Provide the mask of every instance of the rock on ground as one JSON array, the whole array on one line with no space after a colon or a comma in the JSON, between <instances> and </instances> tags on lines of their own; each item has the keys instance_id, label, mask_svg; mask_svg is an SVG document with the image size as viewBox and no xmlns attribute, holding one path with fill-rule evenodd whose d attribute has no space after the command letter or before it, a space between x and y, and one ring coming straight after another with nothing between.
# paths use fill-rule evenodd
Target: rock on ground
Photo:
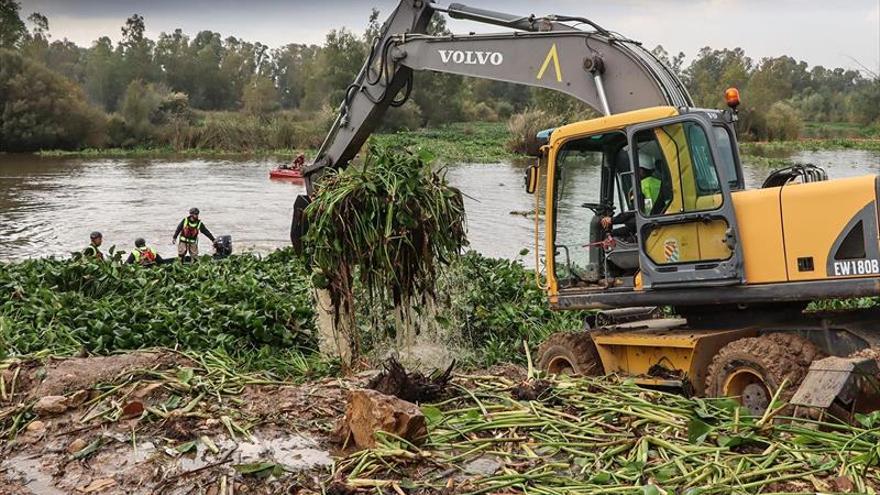
<instances>
[{"instance_id":1,"label":"rock on ground","mask_svg":"<svg viewBox=\"0 0 880 495\"><path fill-rule=\"evenodd\" d=\"M343 429L354 442L359 448L370 448L376 446L376 433L380 431L393 434L416 444L421 443L427 436L427 427L426 420L420 409L414 404L395 397L385 395L373 390L363 389L358 389L350 392L349 401L345 416Z\"/></svg>"}]
</instances>

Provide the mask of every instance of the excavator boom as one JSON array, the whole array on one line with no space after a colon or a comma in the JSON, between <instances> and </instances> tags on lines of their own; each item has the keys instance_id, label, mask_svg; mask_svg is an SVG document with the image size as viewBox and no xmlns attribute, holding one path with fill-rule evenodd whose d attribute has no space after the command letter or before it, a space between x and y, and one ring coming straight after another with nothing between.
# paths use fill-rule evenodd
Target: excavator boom
<instances>
[{"instance_id":1,"label":"excavator boom","mask_svg":"<svg viewBox=\"0 0 880 495\"><path fill-rule=\"evenodd\" d=\"M573 96L599 112L607 115L652 106L690 107L692 101L682 82L654 56L637 42L617 35L584 18L561 16L518 16L453 4L445 9L425 0L401 0L373 43L370 53L357 77L349 87L336 119L314 162L305 169L307 191L311 193L315 180L323 169L345 167L380 123L388 107L402 105L412 89L413 71L427 70L546 88ZM432 16L443 11L451 17L507 27L516 30L506 33L431 36L426 33ZM579 25L590 26L590 30L579 29Z\"/></svg>"}]
</instances>

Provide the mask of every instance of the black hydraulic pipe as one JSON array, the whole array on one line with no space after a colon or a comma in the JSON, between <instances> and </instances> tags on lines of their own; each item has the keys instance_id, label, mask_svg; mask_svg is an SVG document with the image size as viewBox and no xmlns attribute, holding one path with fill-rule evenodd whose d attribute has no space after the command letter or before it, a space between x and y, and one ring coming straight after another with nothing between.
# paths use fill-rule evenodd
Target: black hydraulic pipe
<instances>
[{"instance_id":1,"label":"black hydraulic pipe","mask_svg":"<svg viewBox=\"0 0 880 495\"><path fill-rule=\"evenodd\" d=\"M534 22L534 17L525 17L472 7L458 3L451 3L446 11L451 18L469 20L527 31L537 31Z\"/></svg>"}]
</instances>

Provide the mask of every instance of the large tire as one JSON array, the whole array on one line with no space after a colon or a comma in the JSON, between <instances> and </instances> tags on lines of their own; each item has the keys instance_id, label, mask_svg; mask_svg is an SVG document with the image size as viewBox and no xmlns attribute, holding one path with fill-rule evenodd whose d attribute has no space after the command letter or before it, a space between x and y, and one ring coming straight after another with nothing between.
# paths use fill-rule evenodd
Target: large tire
<instances>
[{"instance_id":1,"label":"large tire","mask_svg":"<svg viewBox=\"0 0 880 495\"><path fill-rule=\"evenodd\" d=\"M597 376L603 374L603 369L598 352L588 330L578 332L562 332L553 334L540 345L538 351L538 365L541 370L552 375Z\"/></svg>"},{"instance_id":2,"label":"large tire","mask_svg":"<svg viewBox=\"0 0 880 495\"><path fill-rule=\"evenodd\" d=\"M880 410L880 372L874 377L861 381L860 394L856 402L855 412L860 413L869 413L873 411ZM876 363L879 371L880 369L880 347L873 347L860 350L850 355L849 357L857 357L873 359Z\"/></svg>"},{"instance_id":3,"label":"large tire","mask_svg":"<svg viewBox=\"0 0 880 495\"><path fill-rule=\"evenodd\" d=\"M776 333L758 337L738 339L721 348L708 367L706 383L706 394L711 397L737 396L742 404L756 415L763 414L780 385L786 380L786 387L781 396L784 401L790 398L803 380L813 360L824 357L823 353L809 340L794 334Z\"/></svg>"}]
</instances>

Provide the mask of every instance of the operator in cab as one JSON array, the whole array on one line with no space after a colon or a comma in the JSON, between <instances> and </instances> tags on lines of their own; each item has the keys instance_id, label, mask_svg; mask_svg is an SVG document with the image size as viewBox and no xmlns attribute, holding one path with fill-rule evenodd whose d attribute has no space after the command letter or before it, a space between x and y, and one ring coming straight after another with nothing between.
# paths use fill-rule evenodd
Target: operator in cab
<instances>
[{"instance_id":1,"label":"operator in cab","mask_svg":"<svg viewBox=\"0 0 880 495\"><path fill-rule=\"evenodd\" d=\"M154 249L147 246L145 241L142 237L135 240L135 249L130 254L126 261L126 264L138 264L142 266L151 266L162 261L162 259Z\"/></svg>"},{"instance_id":2,"label":"operator in cab","mask_svg":"<svg viewBox=\"0 0 880 495\"><path fill-rule=\"evenodd\" d=\"M643 199L642 210L646 215L650 215L660 196L662 181L655 176L656 170L656 159L648 153L639 149L639 185ZM613 217L605 216L600 221L601 226L606 230L610 230L613 225L624 225L622 229L617 229L611 234L615 237L629 237L635 235L636 229L634 211L623 211ZM630 191L630 204L635 201L634 191ZM628 154L628 147L624 147L621 151Z\"/></svg>"},{"instance_id":3,"label":"operator in cab","mask_svg":"<svg viewBox=\"0 0 880 495\"><path fill-rule=\"evenodd\" d=\"M216 241L214 237L199 218L200 212L198 208L190 208L188 216L183 219L178 225L173 236L172 243L178 243L178 255L181 261L184 261L188 253L193 261L197 260L199 252L198 247L198 238L200 233L204 235L213 242Z\"/></svg>"}]
</instances>

